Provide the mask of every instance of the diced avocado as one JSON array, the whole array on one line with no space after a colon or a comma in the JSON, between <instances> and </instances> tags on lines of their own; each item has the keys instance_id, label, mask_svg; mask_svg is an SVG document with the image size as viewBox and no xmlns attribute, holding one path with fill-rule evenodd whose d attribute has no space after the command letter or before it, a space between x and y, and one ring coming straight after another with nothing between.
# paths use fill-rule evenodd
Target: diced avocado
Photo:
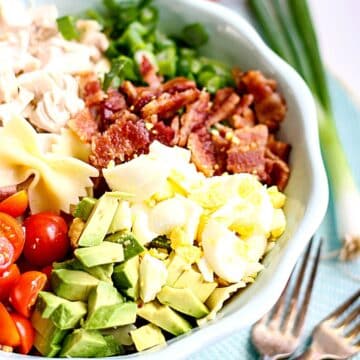
<instances>
[{"instance_id":1,"label":"diced avocado","mask_svg":"<svg viewBox=\"0 0 360 360\"><path fill-rule=\"evenodd\" d=\"M99 280L83 271L62 269L57 270L53 270L51 277L51 284L54 291L57 295L66 299L75 301L79 300L86 301L91 290L95 288L98 284Z\"/></svg>"},{"instance_id":2,"label":"diced avocado","mask_svg":"<svg viewBox=\"0 0 360 360\"><path fill-rule=\"evenodd\" d=\"M64 261L64 262L53 263L53 267L55 270L60 269L77 270L81 270L86 272L100 280L112 283L111 276L113 272L113 264L107 264L91 267L87 267L82 264L79 260L74 258L74 259Z\"/></svg>"},{"instance_id":3,"label":"diced avocado","mask_svg":"<svg viewBox=\"0 0 360 360\"><path fill-rule=\"evenodd\" d=\"M103 336L107 344L107 353L103 356L108 356L121 355L125 353L123 346L118 343L114 337L115 336L110 335L106 335L104 336Z\"/></svg>"},{"instance_id":4,"label":"diced avocado","mask_svg":"<svg viewBox=\"0 0 360 360\"><path fill-rule=\"evenodd\" d=\"M107 343L104 338L99 331L82 329L75 330L65 338L60 354L59 353L60 357L100 357L107 356Z\"/></svg>"},{"instance_id":5,"label":"diced avocado","mask_svg":"<svg viewBox=\"0 0 360 360\"><path fill-rule=\"evenodd\" d=\"M87 312L87 308L85 303L79 301L73 302L59 297L49 292L42 291L39 294L36 305L37 310L38 310L43 318L48 318L52 320L55 326L61 329L70 329L77 326L81 319Z\"/></svg>"},{"instance_id":6,"label":"diced avocado","mask_svg":"<svg viewBox=\"0 0 360 360\"><path fill-rule=\"evenodd\" d=\"M152 323L174 335L177 336L187 332L191 330L191 324L186 320L170 308L169 306L163 305L156 301L145 304L139 308L137 314L142 318Z\"/></svg>"},{"instance_id":7,"label":"diced avocado","mask_svg":"<svg viewBox=\"0 0 360 360\"><path fill-rule=\"evenodd\" d=\"M193 291L193 292L199 299L203 304L217 286L217 283L215 282L212 283L204 282L201 274L191 268L190 270L184 271L174 284L173 287L178 288L188 288Z\"/></svg>"},{"instance_id":8,"label":"diced avocado","mask_svg":"<svg viewBox=\"0 0 360 360\"><path fill-rule=\"evenodd\" d=\"M126 230L128 231L131 229L132 225L132 218L131 209L128 201L122 200L120 200L112 221L109 228L108 233L114 233L120 231Z\"/></svg>"},{"instance_id":9,"label":"diced avocado","mask_svg":"<svg viewBox=\"0 0 360 360\"><path fill-rule=\"evenodd\" d=\"M100 282L97 288L90 293L88 304L88 315L83 327L89 329L102 329L134 323L136 319L136 304L128 302L124 303L122 297L114 287L105 282Z\"/></svg>"},{"instance_id":10,"label":"diced avocado","mask_svg":"<svg viewBox=\"0 0 360 360\"><path fill-rule=\"evenodd\" d=\"M134 287L126 289L122 289L121 292L127 297L132 300L137 301L139 298L139 286L135 286L137 287Z\"/></svg>"},{"instance_id":11,"label":"diced avocado","mask_svg":"<svg viewBox=\"0 0 360 360\"><path fill-rule=\"evenodd\" d=\"M118 232L111 235L107 236L105 240L108 241L120 244L123 246L124 250L124 260L127 260L137 255L142 253L145 249L141 243L135 238L133 234L126 232Z\"/></svg>"},{"instance_id":12,"label":"diced avocado","mask_svg":"<svg viewBox=\"0 0 360 360\"><path fill-rule=\"evenodd\" d=\"M101 307L90 316L87 319L83 325L85 329L102 329L130 324L135 322L136 320L137 305L133 302L125 302L125 303L106 306Z\"/></svg>"},{"instance_id":13,"label":"diced avocado","mask_svg":"<svg viewBox=\"0 0 360 360\"><path fill-rule=\"evenodd\" d=\"M39 334L50 342L54 344L60 343L68 332L67 330L60 329L56 327L52 320L43 318L41 314L38 309L35 309L33 313L31 318L31 322L34 328Z\"/></svg>"},{"instance_id":14,"label":"diced avocado","mask_svg":"<svg viewBox=\"0 0 360 360\"><path fill-rule=\"evenodd\" d=\"M161 331L161 329L153 324L148 324L130 332L131 336L136 348L139 352L153 347L158 345L165 344L166 342L165 338Z\"/></svg>"},{"instance_id":15,"label":"diced avocado","mask_svg":"<svg viewBox=\"0 0 360 360\"><path fill-rule=\"evenodd\" d=\"M69 331L60 329L54 325L53 321L50 319L43 318L39 310L36 307L31 318L31 323L35 330L35 337L34 346L42 355L46 356L51 357L55 356L60 349L59 345L62 341Z\"/></svg>"},{"instance_id":16,"label":"diced avocado","mask_svg":"<svg viewBox=\"0 0 360 360\"><path fill-rule=\"evenodd\" d=\"M167 305L176 310L184 314L192 316L196 318L200 318L205 316L210 312L207 308L189 288L183 289L178 289L167 286L164 286L157 296L158 299L162 304Z\"/></svg>"},{"instance_id":17,"label":"diced avocado","mask_svg":"<svg viewBox=\"0 0 360 360\"><path fill-rule=\"evenodd\" d=\"M166 284L170 286L173 286L176 281L180 276L183 272L185 270L189 268L189 264L180 256L178 255L174 252L172 252L169 258L167 266L168 274Z\"/></svg>"},{"instance_id":18,"label":"diced avocado","mask_svg":"<svg viewBox=\"0 0 360 360\"><path fill-rule=\"evenodd\" d=\"M140 257L136 256L114 267L114 271L112 277L114 285L117 289L125 289L138 287L139 271L139 258Z\"/></svg>"},{"instance_id":19,"label":"diced avocado","mask_svg":"<svg viewBox=\"0 0 360 360\"><path fill-rule=\"evenodd\" d=\"M104 239L106 235L113 218L116 210L118 206L118 200L115 196L110 196L109 193L105 193L97 202L92 211L85 225L85 227L80 237L78 242L79 246L92 246L99 245Z\"/></svg>"},{"instance_id":20,"label":"diced avocado","mask_svg":"<svg viewBox=\"0 0 360 360\"><path fill-rule=\"evenodd\" d=\"M124 260L123 245L107 241L105 241L98 245L90 247L80 248L76 249L74 252L75 257L85 266L90 268L95 266L107 264L111 263L120 262Z\"/></svg>"},{"instance_id":21,"label":"diced avocado","mask_svg":"<svg viewBox=\"0 0 360 360\"><path fill-rule=\"evenodd\" d=\"M112 335L117 343L121 345L129 346L133 344L132 337L131 339L130 332L136 329L136 326L133 324L127 324L129 325L119 326L119 327L102 330L101 332L104 336L108 335Z\"/></svg>"},{"instance_id":22,"label":"diced avocado","mask_svg":"<svg viewBox=\"0 0 360 360\"><path fill-rule=\"evenodd\" d=\"M96 199L88 197L84 197L76 206L72 216L82 219L83 221L87 221L97 201Z\"/></svg>"},{"instance_id":23,"label":"diced avocado","mask_svg":"<svg viewBox=\"0 0 360 360\"><path fill-rule=\"evenodd\" d=\"M85 303L80 301L70 302L72 301L65 300L65 302L61 304L55 309L51 315L51 319L58 328L63 329L69 329L77 327L81 319L85 316L87 311L87 307Z\"/></svg>"},{"instance_id":24,"label":"diced avocado","mask_svg":"<svg viewBox=\"0 0 360 360\"><path fill-rule=\"evenodd\" d=\"M66 301L66 300L57 296L52 293L44 291L40 291L38 295L36 306L40 313L43 318L49 318L56 308L62 303Z\"/></svg>"},{"instance_id":25,"label":"diced avocado","mask_svg":"<svg viewBox=\"0 0 360 360\"><path fill-rule=\"evenodd\" d=\"M48 357L55 357L58 353L62 347L58 344L53 344L49 343L48 339L40 335L36 330L35 334L34 343L34 347L39 351L41 355Z\"/></svg>"}]
</instances>

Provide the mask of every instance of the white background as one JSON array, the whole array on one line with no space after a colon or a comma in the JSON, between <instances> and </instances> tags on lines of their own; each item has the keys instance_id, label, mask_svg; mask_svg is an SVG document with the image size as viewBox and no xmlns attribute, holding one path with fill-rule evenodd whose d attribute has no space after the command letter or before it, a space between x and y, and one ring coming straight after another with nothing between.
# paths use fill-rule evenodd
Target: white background
<instances>
[{"instance_id":1,"label":"white background","mask_svg":"<svg viewBox=\"0 0 360 360\"><path fill-rule=\"evenodd\" d=\"M360 6L360 0L309 0L324 60L331 72L349 89L360 105Z\"/></svg>"}]
</instances>

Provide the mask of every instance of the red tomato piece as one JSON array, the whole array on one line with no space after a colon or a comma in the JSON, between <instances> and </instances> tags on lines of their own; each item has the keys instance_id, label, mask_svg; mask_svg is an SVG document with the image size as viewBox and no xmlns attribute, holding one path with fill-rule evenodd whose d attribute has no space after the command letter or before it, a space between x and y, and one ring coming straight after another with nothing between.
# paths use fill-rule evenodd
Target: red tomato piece
<instances>
[{"instance_id":1,"label":"red tomato piece","mask_svg":"<svg viewBox=\"0 0 360 360\"><path fill-rule=\"evenodd\" d=\"M14 309L23 316L28 317L30 316L32 307L35 303L39 292L43 289L46 283L47 279L46 275L44 273L37 271L29 271L22 274L15 285L10 291L9 300Z\"/></svg>"},{"instance_id":2,"label":"red tomato piece","mask_svg":"<svg viewBox=\"0 0 360 360\"><path fill-rule=\"evenodd\" d=\"M28 206L28 196L26 190L22 190L10 196L1 202L0 203L0 211L10 215L14 217L17 217L23 215Z\"/></svg>"},{"instance_id":3,"label":"red tomato piece","mask_svg":"<svg viewBox=\"0 0 360 360\"><path fill-rule=\"evenodd\" d=\"M47 266L41 269L41 272L45 274L47 276L47 280L46 284L44 288L45 290L50 291L51 289L51 282L50 284L51 279L51 275L53 268L52 264Z\"/></svg>"},{"instance_id":4,"label":"red tomato piece","mask_svg":"<svg viewBox=\"0 0 360 360\"><path fill-rule=\"evenodd\" d=\"M15 323L11 317L8 311L4 305L0 302L0 344L12 347L15 347L20 345L20 336Z\"/></svg>"},{"instance_id":5,"label":"red tomato piece","mask_svg":"<svg viewBox=\"0 0 360 360\"><path fill-rule=\"evenodd\" d=\"M0 212L0 237L4 237L8 239L14 248L14 256L13 263L17 260L21 254L23 249L25 240L23 231L19 223L11 216L7 214Z\"/></svg>"},{"instance_id":6,"label":"red tomato piece","mask_svg":"<svg viewBox=\"0 0 360 360\"><path fill-rule=\"evenodd\" d=\"M7 270L11 265L14 261L14 248L13 246L8 239L4 237L0 237L0 273L1 273Z\"/></svg>"},{"instance_id":7,"label":"red tomato piece","mask_svg":"<svg viewBox=\"0 0 360 360\"><path fill-rule=\"evenodd\" d=\"M28 354L30 351L33 345L35 337L35 331L31 323L28 319L21 315L16 313L10 313L10 315L14 322L20 336L20 344L16 349L19 353L24 354Z\"/></svg>"},{"instance_id":8,"label":"red tomato piece","mask_svg":"<svg viewBox=\"0 0 360 360\"><path fill-rule=\"evenodd\" d=\"M42 267L53 264L51 262L63 260L70 248L70 244L68 236L68 227L65 221L61 216L48 212L44 212L29 216L24 222L25 230L25 240L24 255L28 262L36 266Z\"/></svg>"},{"instance_id":9,"label":"red tomato piece","mask_svg":"<svg viewBox=\"0 0 360 360\"><path fill-rule=\"evenodd\" d=\"M7 301L8 299L11 288L15 285L18 280L20 276L20 272L18 267L16 264L12 264L11 266L0 275L0 301Z\"/></svg>"}]
</instances>

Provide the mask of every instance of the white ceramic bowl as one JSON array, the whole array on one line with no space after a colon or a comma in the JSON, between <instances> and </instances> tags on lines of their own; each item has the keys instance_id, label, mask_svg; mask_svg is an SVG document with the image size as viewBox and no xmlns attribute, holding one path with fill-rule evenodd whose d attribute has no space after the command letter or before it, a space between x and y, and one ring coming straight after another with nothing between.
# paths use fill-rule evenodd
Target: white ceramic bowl
<instances>
[{"instance_id":1,"label":"white ceramic bowl","mask_svg":"<svg viewBox=\"0 0 360 360\"><path fill-rule=\"evenodd\" d=\"M320 224L326 210L328 199L328 187L319 147L316 112L313 99L306 85L293 69L284 62L267 47L247 21L233 12L219 5L203 0L155 0L155 4L159 7L161 15L161 27L173 34L185 24L197 21L204 23L210 33L210 42L203 48L204 53L233 65L239 66L243 69L259 69L269 76L277 80L280 90L285 96L288 107L287 119L282 126L280 137L294 146L291 155L291 176L286 192L288 198L286 206L287 226L286 231L263 261L265 268L253 284L232 298L219 314L218 318L204 327L170 341L167 346L157 350L119 357L123 359L136 358L157 360L185 358L195 351L253 323L269 310L279 296L300 254ZM100 0L37 0L36 4L55 3L63 14L76 13L100 3ZM0 358L19 359L24 357L20 355L0 353Z\"/></svg>"}]
</instances>

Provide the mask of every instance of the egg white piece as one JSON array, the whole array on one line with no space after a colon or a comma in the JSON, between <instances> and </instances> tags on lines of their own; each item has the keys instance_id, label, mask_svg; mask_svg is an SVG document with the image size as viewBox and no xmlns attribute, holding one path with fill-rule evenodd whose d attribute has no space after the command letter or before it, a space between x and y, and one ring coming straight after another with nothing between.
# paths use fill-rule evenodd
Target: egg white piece
<instances>
[{"instance_id":1,"label":"egg white piece","mask_svg":"<svg viewBox=\"0 0 360 360\"><path fill-rule=\"evenodd\" d=\"M201 239L204 252L205 259L216 274L225 280L232 283L238 282L243 278L247 265L247 261L246 256L243 252L242 240L222 224L214 220L210 220L205 226L201 235Z\"/></svg>"},{"instance_id":2,"label":"egg white piece","mask_svg":"<svg viewBox=\"0 0 360 360\"><path fill-rule=\"evenodd\" d=\"M161 234L154 232L151 228L149 224L149 218L151 209L143 204L136 204L131 207L132 217L132 223L133 221L132 231L135 237L143 244L146 244Z\"/></svg>"}]
</instances>

